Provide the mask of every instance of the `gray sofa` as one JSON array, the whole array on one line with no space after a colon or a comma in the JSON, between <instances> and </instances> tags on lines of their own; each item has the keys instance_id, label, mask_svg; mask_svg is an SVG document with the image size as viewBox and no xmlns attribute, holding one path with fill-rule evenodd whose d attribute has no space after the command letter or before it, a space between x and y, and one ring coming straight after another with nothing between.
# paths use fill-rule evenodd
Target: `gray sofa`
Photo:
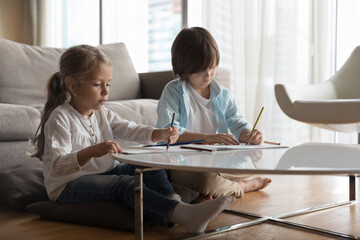
<instances>
[{"instance_id":1,"label":"gray sofa","mask_svg":"<svg viewBox=\"0 0 360 240\"><path fill-rule=\"evenodd\" d=\"M0 204L19 210L29 210L45 218L55 220L129 230L133 230L133 212L120 204L113 202L99 202L95 203L66 205L49 202L43 185L42 162L26 155L33 150L28 140L33 137L40 121L41 111L46 100L45 91L46 83L51 74L57 71L59 59L65 49L45 48L21 44L0 38L0 180ZM113 79L107 106L125 119L132 120L138 123L154 126L157 120L156 107L163 88L168 81L174 78L172 71L142 73L138 74L135 70L125 45L120 43L98 46L111 59L113 66ZM177 191L181 192L182 197L188 201L196 196L194 192L188 191L181 186L174 186ZM223 84L228 86L230 76L228 72L219 69L217 79ZM126 146L134 143L119 140L120 146ZM121 218L112 216L121 214Z\"/></svg>"}]
</instances>

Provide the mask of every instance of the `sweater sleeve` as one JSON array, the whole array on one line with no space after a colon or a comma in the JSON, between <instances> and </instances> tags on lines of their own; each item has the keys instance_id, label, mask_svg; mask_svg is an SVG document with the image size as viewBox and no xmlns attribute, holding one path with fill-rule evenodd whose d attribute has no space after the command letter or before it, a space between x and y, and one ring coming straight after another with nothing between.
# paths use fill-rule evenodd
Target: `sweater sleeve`
<instances>
[{"instance_id":1,"label":"sweater sleeve","mask_svg":"<svg viewBox=\"0 0 360 240\"><path fill-rule=\"evenodd\" d=\"M77 152L79 151L74 151L72 147L71 137L72 135L70 131L71 127L69 123L69 119L64 115L58 113L54 113L49 119L45 126L44 132L45 138L44 155L46 155L46 159L51 162L45 165L52 167L52 174L60 176L69 175L81 169L77 159Z\"/></svg>"}]
</instances>

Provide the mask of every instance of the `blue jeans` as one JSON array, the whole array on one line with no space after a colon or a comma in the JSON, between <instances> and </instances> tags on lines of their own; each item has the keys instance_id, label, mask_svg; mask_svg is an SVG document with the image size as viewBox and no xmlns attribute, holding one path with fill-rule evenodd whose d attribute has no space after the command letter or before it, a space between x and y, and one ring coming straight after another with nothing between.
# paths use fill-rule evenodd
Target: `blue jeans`
<instances>
[{"instance_id":1,"label":"blue jeans","mask_svg":"<svg viewBox=\"0 0 360 240\"><path fill-rule=\"evenodd\" d=\"M86 175L68 184L56 201L64 203L80 203L105 200L119 201L129 208L134 209L134 188L135 182L134 175L136 166L123 163L117 165L113 170L100 174ZM151 221L162 225L168 228L172 227L174 224L167 221L168 217L179 202L166 197L176 193L168 180L164 170L156 170L143 173L143 202L144 216Z\"/></svg>"}]
</instances>

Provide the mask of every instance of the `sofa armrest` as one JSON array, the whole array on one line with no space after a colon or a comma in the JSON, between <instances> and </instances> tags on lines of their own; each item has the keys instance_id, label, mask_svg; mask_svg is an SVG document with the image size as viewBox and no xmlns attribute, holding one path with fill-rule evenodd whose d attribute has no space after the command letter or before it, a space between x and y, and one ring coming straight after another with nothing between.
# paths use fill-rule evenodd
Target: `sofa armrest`
<instances>
[{"instance_id":1,"label":"sofa armrest","mask_svg":"<svg viewBox=\"0 0 360 240\"><path fill-rule=\"evenodd\" d=\"M140 82L141 96L142 98L159 99L162 93L163 89L168 82L174 79L175 79L175 77L172 71L158 71L160 72L155 72L139 73Z\"/></svg>"}]
</instances>

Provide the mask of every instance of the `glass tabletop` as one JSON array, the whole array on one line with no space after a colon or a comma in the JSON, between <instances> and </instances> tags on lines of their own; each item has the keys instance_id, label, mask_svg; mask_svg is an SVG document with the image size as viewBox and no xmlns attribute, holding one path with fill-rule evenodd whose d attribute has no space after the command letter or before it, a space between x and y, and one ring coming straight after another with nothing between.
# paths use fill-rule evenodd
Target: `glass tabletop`
<instances>
[{"instance_id":1,"label":"glass tabletop","mask_svg":"<svg viewBox=\"0 0 360 240\"><path fill-rule=\"evenodd\" d=\"M172 169L192 171L205 171L235 173L280 174L360 174L360 145L352 144L312 143L293 144L290 148L265 149L233 150L210 152L193 151L177 153L175 152L131 155L123 154L112 154L118 161L146 167L150 167L166 169Z\"/></svg>"}]
</instances>

